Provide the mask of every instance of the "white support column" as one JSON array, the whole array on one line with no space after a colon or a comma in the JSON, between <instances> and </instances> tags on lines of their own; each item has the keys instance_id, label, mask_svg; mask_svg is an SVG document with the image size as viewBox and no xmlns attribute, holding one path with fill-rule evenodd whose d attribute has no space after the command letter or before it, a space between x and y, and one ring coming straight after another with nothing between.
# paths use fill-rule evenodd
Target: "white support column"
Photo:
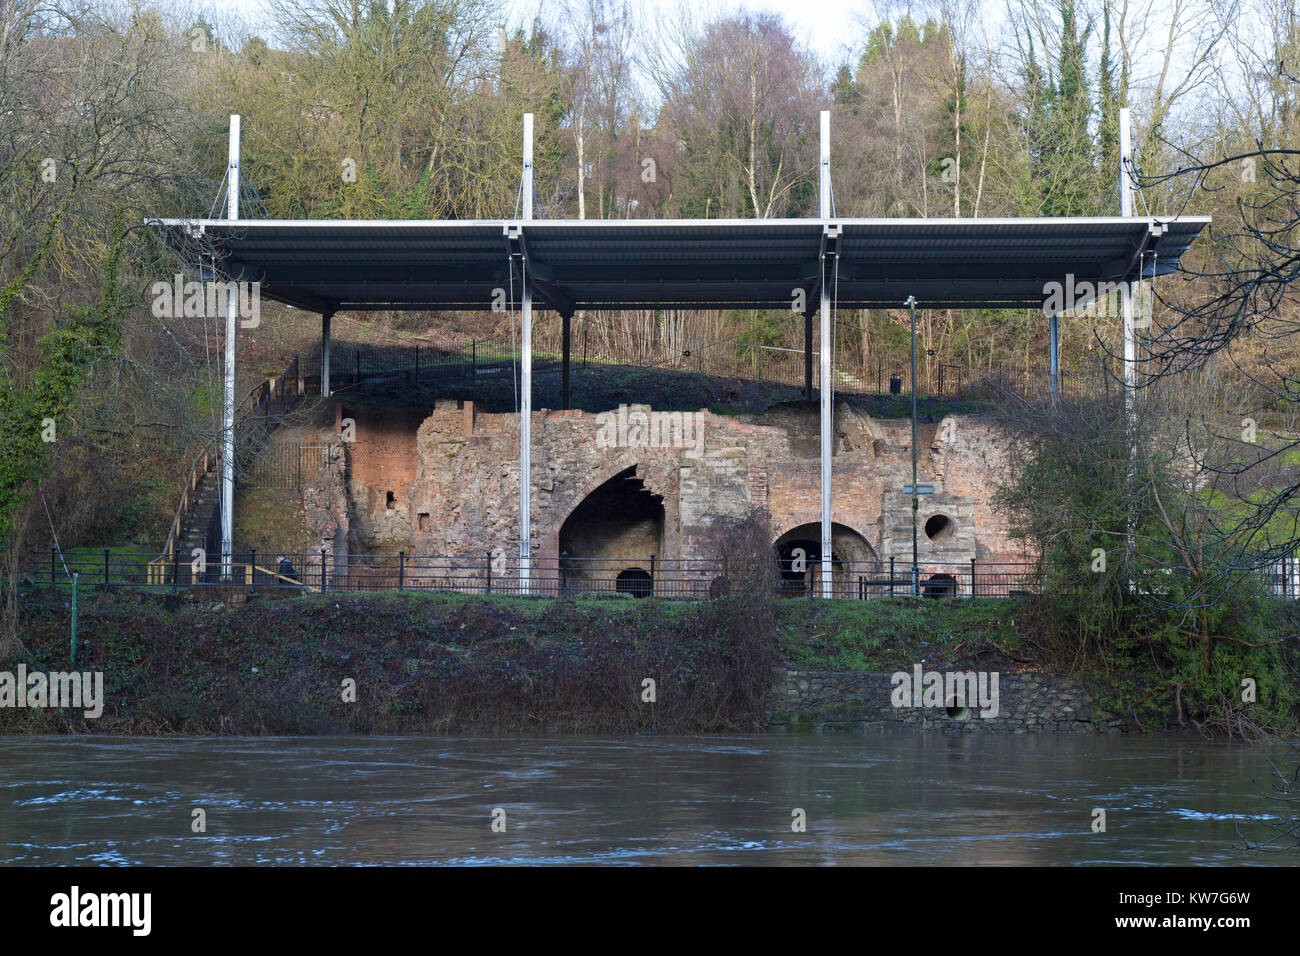
<instances>
[{"instance_id":1,"label":"white support column","mask_svg":"<svg viewBox=\"0 0 1300 956\"><path fill-rule=\"evenodd\" d=\"M1135 394L1137 374L1134 299L1132 283L1127 275L1121 285L1126 423L1130 444L1130 466L1128 474L1130 485L1136 472L1137 452L1137 436L1135 416ZM1118 186L1122 216L1129 217L1134 214L1133 182L1131 175L1132 146L1130 108L1124 107L1119 110L1119 177ZM1132 576L1133 559L1136 549L1133 513L1128 516L1125 562L1129 572L1128 586L1131 592L1135 586Z\"/></svg>"},{"instance_id":2,"label":"white support column","mask_svg":"<svg viewBox=\"0 0 1300 956\"><path fill-rule=\"evenodd\" d=\"M520 435L520 592L526 594L530 592L531 576L531 416L532 410L531 381L532 365L531 346L532 290L526 254L522 259L523 266L521 306L521 388ZM525 113L523 119L523 176L521 194L521 216L525 222L533 219L533 113Z\"/></svg>"},{"instance_id":3,"label":"white support column","mask_svg":"<svg viewBox=\"0 0 1300 956\"><path fill-rule=\"evenodd\" d=\"M1125 281L1122 288L1124 370L1126 410L1131 419L1133 412L1133 397L1136 384L1136 350L1133 290L1129 281ZM1122 217L1129 217L1134 214L1133 187L1130 171L1132 153L1130 108L1120 108L1119 129L1119 192Z\"/></svg>"},{"instance_id":4,"label":"white support column","mask_svg":"<svg viewBox=\"0 0 1300 956\"><path fill-rule=\"evenodd\" d=\"M235 366L238 295L226 294L226 303L223 394L223 421L221 441L221 578L228 581L233 575L233 555L234 460ZM240 133L240 115L230 115L227 182L228 196L227 219L238 220Z\"/></svg>"},{"instance_id":5,"label":"white support column","mask_svg":"<svg viewBox=\"0 0 1300 956\"><path fill-rule=\"evenodd\" d=\"M322 324L321 369L321 397L327 397L331 394L330 375L331 333L331 325L332 313L326 312L321 314Z\"/></svg>"},{"instance_id":6,"label":"white support column","mask_svg":"<svg viewBox=\"0 0 1300 956\"><path fill-rule=\"evenodd\" d=\"M833 334L831 325L830 294L826 264L823 256L820 289L820 339L819 356L820 434L821 548L820 552L821 572L821 594L823 598L831 598L833 585L832 550L832 458L833 426L832 383L832 348ZM830 142L830 111L820 111L819 214L825 234L831 215Z\"/></svg>"}]
</instances>

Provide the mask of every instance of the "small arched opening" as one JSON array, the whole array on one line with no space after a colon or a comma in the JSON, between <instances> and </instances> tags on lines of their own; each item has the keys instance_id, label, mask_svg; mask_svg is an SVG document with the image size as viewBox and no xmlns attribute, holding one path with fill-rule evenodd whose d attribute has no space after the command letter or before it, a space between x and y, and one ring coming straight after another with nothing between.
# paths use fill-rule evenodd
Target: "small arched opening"
<instances>
[{"instance_id":1,"label":"small arched opening","mask_svg":"<svg viewBox=\"0 0 1300 956\"><path fill-rule=\"evenodd\" d=\"M621 571L616 578L616 591L629 594L635 598L643 598L648 597L653 593L652 580L650 574L642 568L635 567Z\"/></svg>"},{"instance_id":2,"label":"small arched opening","mask_svg":"<svg viewBox=\"0 0 1300 956\"><path fill-rule=\"evenodd\" d=\"M948 597L955 597L958 593L958 582L952 574L938 573L930 576L923 584L923 596L935 598Z\"/></svg>"}]
</instances>

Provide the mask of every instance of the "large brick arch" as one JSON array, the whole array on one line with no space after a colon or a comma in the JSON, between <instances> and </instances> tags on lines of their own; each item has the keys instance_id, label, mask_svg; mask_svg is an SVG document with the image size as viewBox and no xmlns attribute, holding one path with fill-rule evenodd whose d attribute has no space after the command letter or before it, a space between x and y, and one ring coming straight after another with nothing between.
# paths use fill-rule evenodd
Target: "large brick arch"
<instances>
[{"instance_id":1,"label":"large brick arch","mask_svg":"<svg viewBox=\"0 0 1300 956\"><path fill-rule=\"evenodd\" d=\"M841 521L832 521L832 550L837 539L843 536L851 535L858 540L854 544L864 549L863 553L848 556L850 560L879 560L879 551L869 537L853 526ZM791 520L773 539L774 546L793 531L804 526L816 526L818 529L815 537L820 539L820 517L810 521Z\"/></svg>"},{"instance_id":2,"label":"large brick arch","mask_svg":"<svg viewBox=\"0 0 1300 956\"><path fill-rule=\"evenodd\" d=\"M851 526L841 522L832 522L832 555L836 559L831 576L832 595L839 597L853 597L865 576L874 574L878 568L879 554L867 538ZM809 541L820 552L820 521L793 523L773 540L773 546L781 555L782 593L811 593L820 585L822 561L813 561L813 552L809 552L807 565L803 569L795 564L790 549L798 542Z\"/></svg>"},{"instance_id":3,"label":"large brick arch","mask_svg":"<svg viewBox=\"0 0 1300 956\"><path fill-rule=\"evenodd\" d=\"M582 502L598 488L627 469L641 465L644 459L633 450L624 450L615 460L588 473L585 479L579 484L575 484L573 491L555 497L552 506L553 512L557 517L555 531L558 535L559 528Z\"/></svg>"},{"instance_id":4,"label":"large brick arch","mask_svg":"<svg viewBox=\"0 0 1300 956\"><path fill-rule=\"evenodd\" d=\"M647 457L639 454L633 449L623 451L613 460L588 473L581 483L575 485L574 490L558 495L549 503L547 523L542 535L539 557L545 561L558 561L560 532L564 524L583 501L604 484L631 468L639 470L647 461ZM670 489L649 488L655 493L663 496L666 516L677 514L677 503Z\"/></svg>"}]
</instances>

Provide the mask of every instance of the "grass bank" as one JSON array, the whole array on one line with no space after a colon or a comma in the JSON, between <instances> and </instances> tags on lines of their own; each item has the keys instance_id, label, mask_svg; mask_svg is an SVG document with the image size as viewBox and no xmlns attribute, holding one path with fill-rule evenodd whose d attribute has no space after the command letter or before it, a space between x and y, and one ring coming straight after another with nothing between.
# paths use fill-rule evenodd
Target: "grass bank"
<instances>
[{"instance_id":1,"label":"grass bank","mask_svg":"<svg viewBox=\"0 0 1300 956\"><path fill-rule=\"evenodd\" d=\"M650 600L542 599L456 594L327 594L227 605L208 600L169 613L156 600L125 593L85 595L79 620L78 669L104 672L106 705L99 720L85 720L79 711L0 708L0 733L96 732L145 734L692 733L752 732L763 727L763 694L774 668L892 672L923 663L926 669L1074 673L1099 691L1107 707L1125 713L1141 698L1144 723L1177 727L1179 705L1186 711L1192 702L1151 694L1162 680L1159 662L1135 656L1118 673L1112 661L1081 668L1041 647L1027 623L1039 612L1028 599L827 601L775 600L773 633L757 633L742 599L687 603ZM24 624L27 672L71 670L67 598L41 589L26 596ZM343 699L347 680L356 681L355 702ZM1287 622L1300 625L1300 609L1284 608ZM0 662L0 670L14 670L20 658Z\"/></svg>"}]
</instances>

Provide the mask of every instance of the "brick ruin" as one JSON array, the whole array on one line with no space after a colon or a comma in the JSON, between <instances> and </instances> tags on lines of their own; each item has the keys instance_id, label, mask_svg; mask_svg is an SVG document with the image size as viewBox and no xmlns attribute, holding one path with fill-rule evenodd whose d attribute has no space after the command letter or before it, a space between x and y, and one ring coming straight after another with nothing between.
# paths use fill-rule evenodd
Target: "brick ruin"
<instances>
[{"instance_id":1,"label":"brick ruin","mask_svg":"<svg viewBox=\"0 0 1300 956\"><path fill-rule=\"evenodd\" d=\"M555 568L562 558L572 577L626 580L648 575L652 555L661 563L708 559L711 523L719 516L743 517L755 505L768 509L788 586L803 587L819 575L820 501L817 405L801 402L775 406L761 414L657 413L643 404L606 412L540 410L533 415L533 550L536 566ZM516 416L482 412L470 401L447 400L427 409L380 408L336 402L334 440L347 419L355 422L353 440L342 443L343 454L303 490L309 521L335 563L360 555L464 555L467 569L486 567L488 554L513 569L518 552L518 450ZM969 590L969 576L951 575L951 566L1024 560L992 502L992 479L1003 462L1006 437L986 416L956 413L918 428L919 481L936 485L936 494L921 498L919 556L930 588ZM834 413L832 558L837 591L854 585L839 563L898 560L903 575L912 557L911 499L902 490L911 480L910 420L876 419L840 399ZM795 548L803 548L806 568L793 571ZM599 568L574 564L574 558L599 559Z\"/></svg>"}]
</instances>

